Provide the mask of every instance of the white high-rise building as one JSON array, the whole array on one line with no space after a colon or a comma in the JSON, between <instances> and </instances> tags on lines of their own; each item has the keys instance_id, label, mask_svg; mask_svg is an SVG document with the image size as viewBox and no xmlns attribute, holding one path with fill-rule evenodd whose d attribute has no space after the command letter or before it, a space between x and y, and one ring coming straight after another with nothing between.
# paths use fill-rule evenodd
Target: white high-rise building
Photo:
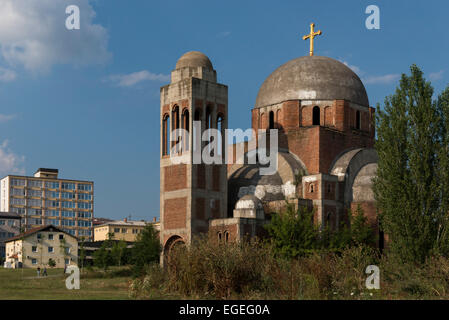
<instances>
[{"instance_id":1,"label":"white high-rise building","mask_svg":"<svg viewBox=\"0 0 449 320\"><path fill-rule=\"evenodd\" d=\"M93 181L86 181L63 179L58 178L58 169L53 169L39 168L33 177L29 176L9 175L0 180L0 211L15 212L22 216L22 227L26 230L45 225L54 225L79 238L83 237L87 240L93 240L93 210L94 206Z\"/></svg>"}]
</instances>

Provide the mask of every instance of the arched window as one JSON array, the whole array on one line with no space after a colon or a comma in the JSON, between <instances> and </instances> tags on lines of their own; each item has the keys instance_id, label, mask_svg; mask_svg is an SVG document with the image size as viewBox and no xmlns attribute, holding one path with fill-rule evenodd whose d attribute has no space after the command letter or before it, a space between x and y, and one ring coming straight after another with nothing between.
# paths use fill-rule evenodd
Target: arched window
<instances>
[{"instance_id":1,"label":"arched window","mask_svg":"<svg viewBox=\"0 0 449 320\"><path fill-rule=\"evenodd\" d=\"M221 155L225 154L224 145L224 143L223 142L225 137L224 136L225 133L223 125L224 117L222 114L218 114L217 119L217 130L220 132L221 136L221 140L218 141L218 154Z\"/></svg>"},{"instance_id":2,"label":"arched window","mask_svg":"<svg viewBox=\"0 0 449 320\"><path fill-rule=\"evenodd\" d=\"M317 106L316 105L313 109L313 123L311 124L316 125L320 125L320 108Z\"/></svg>"},{"instance_id":3,"label":"arched window","mask_svg":"<svg viewBox=\"0 0 449 320\"><path fill-rule=\"evenodd\" d=\"M206 126L205 130L206 129L212 128L212 124L211 113L212 113L211 108L212 107L208 106L206 108Z\"/></svg>"},{"instance_id":4,"label":"arched window","mask_svg":"<svg viewBox=\"0 0 449 320\"><path fill-rule=\"evenodd\" d=\"M170 116L167 114L166 114L163 119L163 128L162 139L163 137L162 145L162 149L163 155L169 155L170 153Z\"/></svg>"},{"instance_id":5,"label":"arched window","mask_svg":"<svg viewBox=\"0 0 449 320\"><path fill-rule=\"evenodd\" d=\"M226 243L229 242L229 232L227 231L225 231L225 241Z\"/></svg>"},{"instance_id":6,"label":"arched window","mask_svg":"<svg viewBox=\"0 0 449 320\"><path fill-rule=\"evenodd\" d=\"M312 182L312 185L311 183L309 188L310 190L309 189L310 193L313 193L314 191L314 185Z\"/></svg>"},{"instance_id":7,"label":"arched window","mask_svg":"<svg viewBox=\"0 0 449 320\"><path fill-rule=\"evenodd\" d=\"M196 132L194 129L193 144L194 151L200 151L196 148L199 148L196 146L196 142L198 138L198 137L195 136L198 135L200 136L199 139L201 142L201 127L203 126L200 126L200 132ZM200 109L196 109L194 115L194 121L200 121L201 123L202 114Z\"/></svg>"},{"instance_id":8,"label":"arched window","mask_svg":"<svg viewBox=\"0 0 449 320\"><path fill-rule=\"evenodd\" d=\"M276 123L277 123L276 127L279 128L280 128L281 124L280 126L281 122L281 110L279 110L281 109L277 110L276 115Z\"/></svg>"},{"instance_id":9,"label":"arched window","mask_svg":"<svg viewBox=\"0 0 449 320\"><path fill-rule=\"evenodd\" d=\"M218 237L218 241L220 241L221 243L222 237L222 233L220 232L217 233Z\"/></svg>"},{"instance_id":10,"label":"arched window","mask_svg":"<svg viewBox=\"0 0 449 320\"><path fill-rule=\"evenodd\" d=\"M173 129L171 130L175 130L180 128L180 115L179 108L178 106L174 106L172 110L172 125ZM175 145L177 146L175 151L177 154L180 150L180 146L178 144L180 139L176 134L175 137L177 137L175 141L172 142L174 147Z\"/></svg>"},{"instance_id":11,"label":"arched window","mask_svg":"<svg viewBox=\"0 0 449 320\"><path fill-rule=\"evenodd\" d=\"M360 130L361 128L361 114L359 110L357 110L356 113L356 129Z\"/></svg>"},{"instance_id":12,"label":"arched window","mask_svg":"<svg viewBox=\"0 0 449 320\"><path fill-rule=\"evenodd\" d=\"M262 113L260 114L259 123L259 129L265 129L264 127L265 123L264 119L265 115L266 114Z\"/></svg>"},{"instance_id":13,"label":"arched window","mask_svg":"<svg viewBox=\"0 0 449 320\"><path fill-rule=\"evenodd\" d=\"M182 115L182 128L187 132L184 132L183 140L184 146L184 150L182 151L188 151L189 149L189 144L190 122L189 111L186 109L185 109Z\"/></svg>"},{"instance_id":14,"label":"arched window","mask_svg":"<svg viewBox=\"0 0 449 320\"><path fill-rule=\"evenodd\" d=\"M269 113L269 129L274 129L274 113L275 112L271 111Z\"/></svg>"}]
</instances>

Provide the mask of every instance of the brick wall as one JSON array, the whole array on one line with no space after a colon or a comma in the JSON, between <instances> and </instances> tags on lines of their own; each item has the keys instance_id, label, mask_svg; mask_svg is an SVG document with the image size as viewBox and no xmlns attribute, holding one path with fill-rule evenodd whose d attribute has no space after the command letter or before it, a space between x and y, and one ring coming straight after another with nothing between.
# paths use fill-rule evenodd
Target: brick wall
<instances>
[{"instance_id":1,"label":"brick wall","mask_svg":"<svg viewBox=\"0 0 449 320\"><path fill-rule=\"evenodd\" d=\"M175 165L164 167L164 191L169 192L167 191L172 191L187 188L187 168L185 164L181 164L179 165Z\"/></svg>"},{"instance_id":2,"label":"brick wall","mask_svg":"<svg viewBox=\"0 0 449 320\"><path fill-rule=\"evenodd\" d=\"M196 211L195 216L197 219L204 220L205 218L205 199L201 197L199 197L195 199Z\"/></svg>"},{"instance_id":3,"label":"brick wall","mask_svg":"<svg viewBox=\"0 0 449 320\"><path fill-rule=\"evenodd\" d=\"M187 197L168 199L164 201L164 229L172 229L185 228L186 226Z\"/></svg>"},{"instance_id":4,"label":"brick wall","mask_svg":"<svg viewBox=\"0 0 449 320\"><path fill-rule=\"evenodd\" d=\"M319 191L320 185L319 181L314 181L312 182L307 182L305 183L304 198L309 199L319 199ZM312 189L313 187L313 191L312 193Z\"/></svg>"},{"instance_id":5,"label":"brick wall","mask_svg":"<svg viewBox=\"0 0 449 320\"><path fill-rule=\"evenodd\" d=\"M332 200L336 200L335 194L336 188L336 182L330 182L326 181L328 182L324 182L324 194L323 198L326 199Z\"/></svg>"},{"instance_id":6,"label":"brick wall","mask_svg":"<svg viewBox=\"0 0 449 320\"><path fill-rule=\"evenodd\" d=\"M212 165L212 190L215 191L220 191L220 186L221 166L219 165Z\"/></svg>"},{"instance_id":7,"label":"brick wall","mask_svg":"<svg viewBox=\"0 0 449 320\"><path fill-rule=\"evenodd\" d=\"M206 168L204 164L197 164L199 165L194 165L194 166L196 170L196 188L201 189L205 189L206 187Z\"/></svg>"},{"instance_id":8,"label":"brick wall","mask_svg":"<svg viewBox=\"0 0 449 320\"><path fill-rule=\"evenodd\" d=\"M209 228L209 234L211 238L211 240L216 241L220 240L219 239L219 233L221 233L221 238L224 243L225 239L225 233L228 232L229 234L229 242L234 242L237 238L238 225L236 224L231 224L229 225L214 226Z\"/></svg>"}]
</instances>

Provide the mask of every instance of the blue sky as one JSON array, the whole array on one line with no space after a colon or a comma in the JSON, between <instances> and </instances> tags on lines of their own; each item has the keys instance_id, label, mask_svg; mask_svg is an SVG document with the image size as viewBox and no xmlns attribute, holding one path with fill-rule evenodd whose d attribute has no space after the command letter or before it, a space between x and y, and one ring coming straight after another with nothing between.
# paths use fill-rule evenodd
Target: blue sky
<instances>
[{"instance_id":1,"label":"blue sky","mask_svg":"<svg viewBox=\"0 0 449 320\"><path fill-rule=\"evenodd\" d=\"M441 1L240 1L192 1L46 0L0 0L0 176L15 173L30 175L39 167L58 168L63 178L93 180L95 184L95 216L121 218L130 215L136 219L150 219L159 214L159 87L168 83L168 77L178 58L187 51L198 50L209 56L217 72L219 81L229 86L229 128L249 128L251 123L250 113L260 86L266 77L279 66L291 59L308 54L308 43L300 38L308 32L311 21L324 33L315 41L315 54L332 57L348 64L363 79L372 106L383 102L385 96L393 93L401 73L407 73L411 64L416 62L439 93L449 82L449 27L449 3ZM72 4L78 5L81 12L81 29L68 31L65 27L65 7ZM380 30L367 30L365 8L372 4L380 7Z\"/></svg>"}]
</instances>

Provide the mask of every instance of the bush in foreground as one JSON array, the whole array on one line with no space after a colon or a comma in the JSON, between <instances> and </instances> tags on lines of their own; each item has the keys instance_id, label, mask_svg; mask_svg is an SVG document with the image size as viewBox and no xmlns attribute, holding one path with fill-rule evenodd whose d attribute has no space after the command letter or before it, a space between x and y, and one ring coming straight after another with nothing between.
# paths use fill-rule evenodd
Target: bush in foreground
<instances>
[{"instance_id":1,"label":"bush in foreground","mask_svg":"<svg viewBox=\"0 0 449 320\"><path fill-rule=\"evenodd\" d=\"M429 259L423 264L403 264L395 257L388 255L380 257L375 249L365 246L351 247L338 252L323 251L292 259L278 257L274 252L273 246L257 241L224 244L209 241L205 237L194 241L190 247L179 247L168 257L166 267L162 268L157 264L147 265L145 275L133 281L130 287L130 295L136 298L145 299L159 297L201 299L428 299L449 298L449 260L443 257L436 256ZM365 281L368 276L365 272L367 266L373 264L380 267L381 290L366 290Z\"/></svg>"}]
</instances>

